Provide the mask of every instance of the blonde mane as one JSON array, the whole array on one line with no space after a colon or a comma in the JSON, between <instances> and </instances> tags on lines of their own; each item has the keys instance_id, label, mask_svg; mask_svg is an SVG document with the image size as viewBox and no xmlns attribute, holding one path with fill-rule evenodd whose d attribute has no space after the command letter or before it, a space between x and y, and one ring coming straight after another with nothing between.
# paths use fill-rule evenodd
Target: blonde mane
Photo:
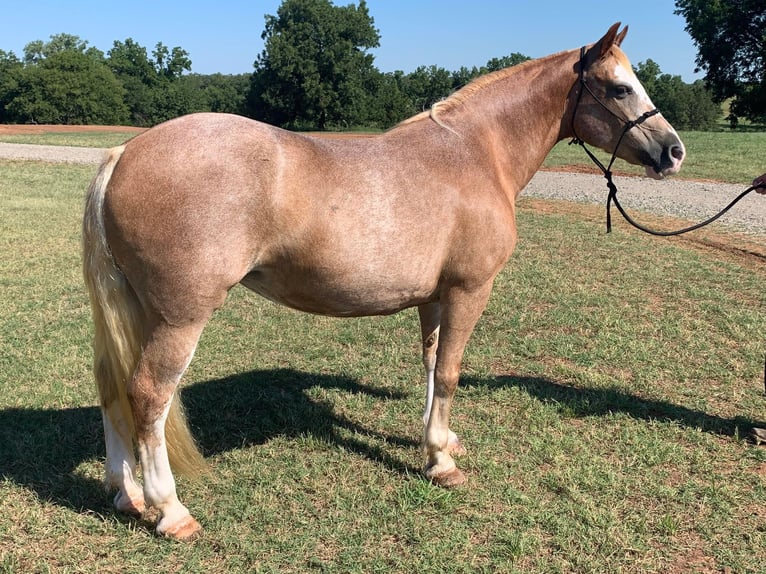
<instances>
[{"instance_id":1,"label":"blonde mane","mask_svg":"<svg viewBox=\"0 0 766 574\"><path fill-rule=\"evenodd\" d=\"M442 117L465 103L475 95L491 85L515 75L527 72L529 68L535 65L544 63L565 52L561 52L541 58L530 60L477 77L445 98L433 104L431 108L404 120L395 126L396 128L420 121L430 119L442 127L454 132L454 130L445 124ZM543 64L540 69L544 68Z\"/></svg>"},{"instance_id":2,"label":"blonde mane","mask_svg":"<svg viewBox=\"0 0 766 574\"><path fill-rule=\"evenodd\" d=\"M460 107L478 93L483 91L487 88L512 76L529 71L530 67L540 64L539 70L545 69L545 63L566 52L559 52L545 57L527 61L480 76L474 79L445 98L433 104L431 108L404 120L395 125L394 129L424 120L432 120L440 126L452 132L456 131L444 123L443 117L453 110Z\"/></svg>"}]
</instances>

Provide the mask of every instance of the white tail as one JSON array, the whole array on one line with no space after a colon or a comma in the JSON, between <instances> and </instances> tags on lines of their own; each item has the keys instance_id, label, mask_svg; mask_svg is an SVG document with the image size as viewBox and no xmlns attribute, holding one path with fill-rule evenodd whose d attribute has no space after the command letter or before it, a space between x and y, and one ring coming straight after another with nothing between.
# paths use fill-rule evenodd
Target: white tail
<instances>
[{"instance_id":1,"label":"white tail","mask_svg":"<svg viewBox=\"0 0 766 574\"><path fill-rule=\"evenodd\" d=\"M135 445L132 410L127 395L127 383L132 378L141 354L141 339L143 331L143 312L134 291L115 263L106 240L103 213L103 207L106 188L125 147L121 146L112 149L88 189L83 222L83 271L90 298L94 327L94 373L104 416L109 412L108 406L117 401L130 434L130 443ZM205 466L205 462L189 430L181 404L176 393L165 426L166 441L171 465L176 472L188 475L198 474ZM116 421L112 421L114 428L127 428Z\"/></svg>"}]
</instances>

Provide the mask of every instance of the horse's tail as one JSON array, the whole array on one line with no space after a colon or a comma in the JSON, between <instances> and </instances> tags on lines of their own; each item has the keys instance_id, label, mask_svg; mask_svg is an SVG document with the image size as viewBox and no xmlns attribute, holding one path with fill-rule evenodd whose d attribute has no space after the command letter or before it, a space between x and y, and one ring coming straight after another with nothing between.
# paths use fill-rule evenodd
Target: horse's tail
<instances>
[{"instance_id":1,"label":"horse's tail","mask_svg":"<svg viewBox=\"0 0 766 574\"><path fill-rule=\"evenodd\" d=\"M132 411L127 395L127 382L132 378L140 357L144 314L136 294L114 261L106 239L103 212L104 197L108 183L125 148L121 146L112 149L88 189L83 222L83 273L89 294L94 326L94 358L93 369L104 416L116 416L119 411L124 422L112 420L112 427L126 434L125 438L135 445L135 432ZM166 442L171 465L177 473L194 475L206 466L189 430L181 404L176 392L169 412L165 427ZM116 401L120 408L118 412L108 408Z\"/></svg>"}]
</instances>

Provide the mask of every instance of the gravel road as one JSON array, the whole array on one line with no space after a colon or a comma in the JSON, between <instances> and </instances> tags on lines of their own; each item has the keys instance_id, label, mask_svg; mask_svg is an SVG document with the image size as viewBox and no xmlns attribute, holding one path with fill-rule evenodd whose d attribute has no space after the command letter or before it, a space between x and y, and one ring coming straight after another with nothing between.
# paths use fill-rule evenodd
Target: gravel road
<instances>
[{"instance_id":1,"label":"gravel road","mask_svg":"<svg viewBox=\"0 0 766 574\"><path fill-rule=\"evenodd\" d=\"M616 177L615 182L619 188L618 196L623 207L664 215L676 216L694 222L705 219L716 213L748 186L705 182L697 182L674 178L659 181L636 177ZM577 202L604 204L607 194L606 182L602 176L572 173L541 171L536 174L522 194L528 197L565 200ZM104 156L105 149L0 143L0 158L88 164L98 164ZM749 234L766 236L766 197L752 192L725 215L714 225ZM614 225L628 225L621 220L618 212L613 210ZM754 177L760 174L747 174Z\"/></svg>"},{"instance_id":2,"label":"gravel road","mask_svg":"<svg viewBox=\"0 0 766 574\"><path fill-rule=\"evenodd\" d=\"M7 159L33 160L49 162L84 164L99 164L105 155L106 150L99 148L36 145L28 144L16 144L0 142L0 158Z\"/></svg>"}]
</instances>

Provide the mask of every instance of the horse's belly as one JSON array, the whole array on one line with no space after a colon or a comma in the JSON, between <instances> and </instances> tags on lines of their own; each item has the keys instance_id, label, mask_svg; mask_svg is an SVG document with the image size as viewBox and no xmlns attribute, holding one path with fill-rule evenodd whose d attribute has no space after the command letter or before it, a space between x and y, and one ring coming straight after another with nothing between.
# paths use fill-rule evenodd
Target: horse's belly
<instances>
[{"instance_id":1,"label":"horse's belly","mask_svg":"<svg viewBox=\"0 0 766 574\"><path fill-rule=\"evenodd\" d=\"M240 281L244 286L272 301L301 311L323 315L343 317L379 315L383 315L395 313L403 309L431 301L435 298L436 285L427 280L393 281L383 279L357 278L352 281L343 281L339 278L327 279L313 272L304 276L286 275L265 270L254 270Z\"/></svg>"}]
</instances>

